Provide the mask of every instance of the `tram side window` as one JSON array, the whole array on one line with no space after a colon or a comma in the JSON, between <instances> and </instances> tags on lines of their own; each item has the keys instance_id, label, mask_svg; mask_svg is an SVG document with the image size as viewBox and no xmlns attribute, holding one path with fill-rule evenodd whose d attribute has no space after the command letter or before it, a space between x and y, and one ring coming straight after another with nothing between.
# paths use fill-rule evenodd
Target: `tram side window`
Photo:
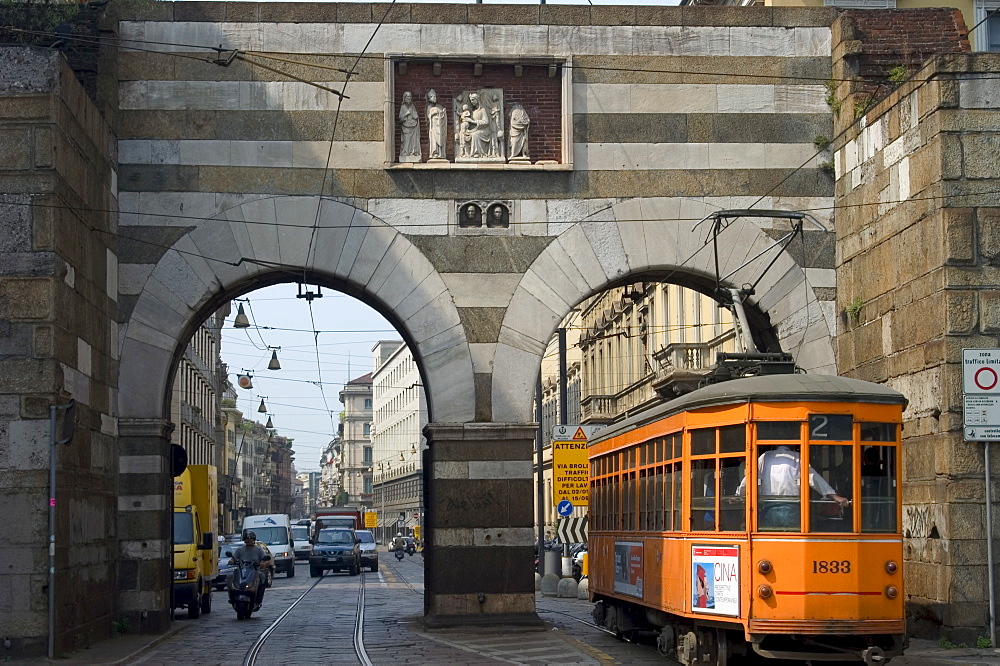
<instances>
[{"instance_id":1,"label":"tram side window","mask_svg":"<svg viewBox=\"0 0 1000 666\"><path fill-rule=\"evenodd\" d=\"M861 512L862 532L897 532L896 517L896 446L866 446L862 445L861 477ZM893 426L896 424L879 424Z\"/></svg>"},{"instance_id":2,"label":"tram side window","mask_svg":"<svg viewBox=\"0 0 1000 666\"><path fill-rule=\"evenodd\" d=\"M663 508L664 490L664 467L661 465L655 469L655 474L653 478L654 489L652 510L653 514L653 524L652 528L656 531L660 531L664 530L664 512Z\"/></svg>"},{"instance_id":3,"label":"tram side window","mask_svg":"<svg viewBox=\"0 0 1000 666\"><path fill-rule=\"evenodd\" d=\"M812 445L809 450L810 460L809 478L810 492L810 532L853 532L853 512L848 501L851 497L853 485L853 445Z\"/></svg>"},{"instance_id":4,"label":"tram side window","mask_svg":"<svg viewBox=\"0 0 1000 666\"><path fill-rule=\"evenodd\" d=\"M673 477L673 496L672 505L673 509L672 530L683 530L682 517L682 462L676 462L673 465L672 479Z\"/></svg>"},{"instance_id":5,"label":"tram side window","mask_svg":"<svg viewBox=\"0 0 1000 666\"><path fill-rule=\"evenodd\" d=\"M720 458L720 498L720 530L725 531L744 531L746 527L745 497L737 492L745 476L746 470L746 461L745 457Z\"/></svg>"},{"instance_id":6,"label":"tram side window","mask_svg":"<svg viewBox=\"0 0 1000 666\"><path fill-rule=\"evenodd\" d=\"M649 506L649 496L652 489L649 480L648 471L644 469L639 472L639 519L638 530L645 531L651 529L649 522L650 515Z\"/></svg>"},{"instance_id":7,"label":"tram side window","mask_svg":"<svg viewBox=\"0 0 1000 666\"><path fill-rule=\"evenodd\" d=\"M700 459L691 461L691 531L712 531L716 530L715 505L715 459Z\"/></svg>"}]
</instances>

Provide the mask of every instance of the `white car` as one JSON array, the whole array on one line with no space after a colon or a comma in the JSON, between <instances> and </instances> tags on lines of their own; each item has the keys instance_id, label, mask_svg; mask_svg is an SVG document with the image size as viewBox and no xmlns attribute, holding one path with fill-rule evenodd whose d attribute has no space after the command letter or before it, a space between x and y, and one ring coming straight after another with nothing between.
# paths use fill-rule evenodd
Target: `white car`
<instances>
[{"instance_id":1,"label":"white car","mask_svg":"<svg viewBox=\"0 0 1000 666\"><path fill-rule=\"evenodd\" d=\"M304 559L308 560L313 547L310 541L309 527L302 525L292 525L291 530L292 534L294 555L296 560Z\"/></svg>"}]
</instances>

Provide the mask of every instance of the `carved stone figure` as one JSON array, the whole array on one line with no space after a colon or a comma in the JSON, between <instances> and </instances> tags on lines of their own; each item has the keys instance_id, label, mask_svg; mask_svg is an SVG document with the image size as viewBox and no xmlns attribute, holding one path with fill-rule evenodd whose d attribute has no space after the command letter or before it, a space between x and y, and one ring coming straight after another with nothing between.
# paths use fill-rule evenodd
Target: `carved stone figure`
<instances>
[{"instance_id":1,"label":"carved stone figure","mask_svg":"<svg viewBox=\"0 0 1000 666\"><path fill-rule=\"evenodd\" d=\"M471 157L471 144L472 130L476 127L472 117L472 112L468 103L464 103L462 107L457 125L456 134L457 151L458 157L465 158Z\"/></svg>"},{"instance_id":2,"label":"carved stone figure","mask_svg":"<svg viewBox=\"0 0 1000 666\"><path fill-rule=\"evenodd\" d=\"M528 132L530 123L530 119L526 111L520 103L514 103L511 110L509 129L510 127L509 138L509 153L510 161L526 161L530 160L528 153Z\"/></svg>"},{"instance_id":3,"label":"carved stone figure","mask_svg":"<svg viewBox=\"0 0 1000 666\"><path fill-rule=\"evenodd\" d=\"M459 218L459 226L464 228L473 227L482 227L482 209L476 204L470 202L462 206Z\"/></svg>"},{"instance_id":4,"label":"carved stone figure","mask_svg":"<svg viewBox=\"0 0 1000 666\"><path fill-rule=\"evenodd\" d=\"M403 94L402 102L400 106L399 115L401 134L399 162L421 162L421 155L419 121L419 115L412 99L412 94L408 91Z\"/></svg>"},{"instance_id":5,"label":"carved stone figure","mask_svg":"<svg viewBox=\"0 0 1000 666\"><path fill-rule=\"evenodd\" d=\"M509 227L509 213L506 207L502 204L497 203L490 206L488 210L486 226L490 228L504 228Z\"/></svg>"},{"instance_id":6,"label":"carved stone figure","mask_svg":"<svg viewBox=\"0 0 1000 666\"><path fill-rule=\"evenodd\" d=\"M456 162L503 162L504 158L502 89L484 89L461 94L454 101L455 124Z\"/></svg>"},{"instance_id":7,"label":"carved stone figure","mask_svg":"<svg viewBox=\"0 0 1000 666\"><path fill-rule=\"evenodd\" d=\"M490 141L489 157L503 157L503 134L504 136L502 117L502 107L498 95L494 94L491 98L491 104L489 109L491 124L493 131Z\"/></svg>"},{"instance_id":8,"label":"carved stone figure","mask_svg":"<svg viewBox=\"0 0 1000 666\"><path fill-rule=\"evenodd\" d=\"M429 160L446 159L447 123L447 114L445 108L437 102L437 93L432 89L427 92L426 97L427 101L426 114L428 129L428 154Z\"/></svg>"}]
</instances>

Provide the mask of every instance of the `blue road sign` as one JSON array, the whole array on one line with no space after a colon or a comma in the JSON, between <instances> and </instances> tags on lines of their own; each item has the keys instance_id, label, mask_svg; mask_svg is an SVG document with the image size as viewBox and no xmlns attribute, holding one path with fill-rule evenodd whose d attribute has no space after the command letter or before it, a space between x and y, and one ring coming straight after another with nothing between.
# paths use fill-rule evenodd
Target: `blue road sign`
<instances>
[{"instance_id":1,"label":"blue road sign","mask_svg":"<svg viewBox=\"0 0 1000 666\"><path fill-rule=\"evenodd\" d=\"M557 507L557 512L559 516L566 517L571 515L573 511L573 504L568 500L563 500L558 503Z\"/></svg>"}]
</instances>

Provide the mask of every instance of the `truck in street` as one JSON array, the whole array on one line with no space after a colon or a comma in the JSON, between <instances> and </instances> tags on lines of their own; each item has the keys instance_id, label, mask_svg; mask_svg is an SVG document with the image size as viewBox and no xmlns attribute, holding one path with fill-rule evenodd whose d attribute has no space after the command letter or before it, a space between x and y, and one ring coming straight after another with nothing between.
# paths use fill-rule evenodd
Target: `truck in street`
<instances>
[{"instance_id":1,"label":"truck in street","mask_svg":"<svg viewBox=\"0 0 1000 666\"><path fill-rule=\"evenodd\" d=\"M202 612L210 614L212 582L217 573L218 553L214 530L217 523L216 467L208 465L188 465L182 474L174 478L172 607L186 607L190 618L198 618Z\"/></svg>"},{"instance_id":2,"label":"truck in street","mask_svg":"<svg viewBox=\"0 0 1000 666\"><path fill-rule=\"evenodd\" d=\"M313 518L312 535L313 542L317 538L318 530L326 528L347 528L355 530L364 528L361 511L358 507L337 506L339 507L320 507L315 510Z\"/></svg>"}]
</instances>

